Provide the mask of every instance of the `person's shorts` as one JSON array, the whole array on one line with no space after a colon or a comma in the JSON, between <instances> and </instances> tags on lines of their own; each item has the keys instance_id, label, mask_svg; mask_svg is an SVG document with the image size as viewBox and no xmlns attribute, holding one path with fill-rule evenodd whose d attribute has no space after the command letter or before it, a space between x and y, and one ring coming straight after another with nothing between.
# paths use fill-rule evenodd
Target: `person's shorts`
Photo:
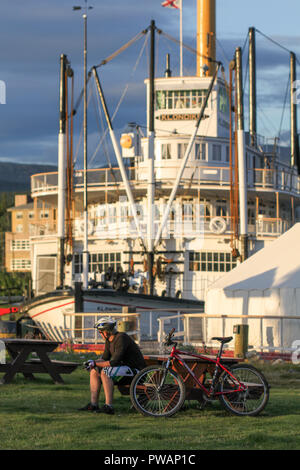
<instances>
[{"instance_id":1,"label":"person's shorts","mask_svg":"<svg viewBox=\"0 0 300 470\"><path fill-rule=\"evenodd\" d=\"M128 378L130 382L131 380L139 371L136 369L131 369L130 367L122 365L123 366L109 367L105 367L104 366L103 371L107 376L111 378L114 383L117 383L121 381L125 383L125 379Z\"/></svg>"}]
</instances>

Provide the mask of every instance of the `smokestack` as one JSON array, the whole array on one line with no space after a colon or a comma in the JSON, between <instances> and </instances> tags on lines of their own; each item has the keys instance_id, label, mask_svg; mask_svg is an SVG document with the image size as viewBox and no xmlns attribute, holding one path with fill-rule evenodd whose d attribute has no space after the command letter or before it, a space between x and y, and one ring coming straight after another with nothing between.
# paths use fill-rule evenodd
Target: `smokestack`
<instances>
[{"instance_id":1,"label":"smokestack","mask_svg":"<svg viewBox=\"0 0 300 470\"><path fill-rule=\"evenodd\" d=\"M213 76L216 68L215 60L216 58L216 0L197 0L197 70L196 75L200 77Z\"/></svg>"}]
</instances>

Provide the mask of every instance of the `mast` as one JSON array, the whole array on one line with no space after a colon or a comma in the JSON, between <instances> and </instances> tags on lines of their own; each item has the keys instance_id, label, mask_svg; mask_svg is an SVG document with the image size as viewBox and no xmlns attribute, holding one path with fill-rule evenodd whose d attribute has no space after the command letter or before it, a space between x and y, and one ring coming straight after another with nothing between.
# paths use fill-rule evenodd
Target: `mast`
<instances>
[{"instance_id":1,"label":"mast","mask_svg":"<svg viewBox=\"0 0 300 470\"><path fill-rule=\"evenodd\" d=\"M242 52L240 47L236 49L236 76L237 98L237 135L238 157L239 194L240 208L240 227L241 253L242 261L248 258L248 237L247 230L248 232L247 221L247 174L246 176L247 168L245 147L244 126L244 115L243 92L242 69Z\"/></svg>"},{"instance_id":2,"label":"mast","mask_svg":"<svg viewBox=\"0 0 300 470\"><path fill-rule=\"evenodd\" d=\"M290 109L291 131L291 167L297 166L298 174L300 174L299 153L298 141L297 128L297 106L296 101L294 98L296 83L296 60L294 52L290 52L290 90L291 94L290 103Z\"/></svg>"},{"instance_id":3,"label":"mast","mask_svg":"<svg viewBox=\"0 0 300 470\"><path fill-rule=\"evenodd\" d=\"M66 131L66 78L67 56L63 54L60 57L60 98L59 121L58 150L58 222L57 226L58 248L58 286L63 288L64 282L64 252L65 230L65 203L66 181L66 144L67 140Z\"/></svg>"},{"instance_id":4,"label":"mast","mask_svg":"<svg viewBox=\"0 0 300 470\"><path fill-rule=\"evenodd\" d=\"M256 104L256 49L255 32L255 28L251 27L249 30L249 97L250 119L250 146L256 146L257 125Z\"/></svg>"},{"instance_id":5,"label":"mast","mask_svg":"<svg viewBox=\"0 0 300 470\"><path fill-rule=\"evenodd\" d=\"M83 129L84 135L83 139L84 155L84 179L83 202L84 228L83 253L83 288L86 289L88 288L88 275L89 265L88 242L88 212L87 189L87 13L83 14L84 24L84 114Z\"/></svg>"},{"instance_id":6,"label":"mast","mask_svg":"<svg viewBox=\"0 0 300 470\"><path fill-rule=\"evenodd\" d=\"M153 246L154 239L154 235L153 231L154 227L154 212L155 190L154 165L154 100L155 102L154 88L155 52L155 23L152 19L150 26L150 55L149 78L149 114L148 137L148 204L147 239L147 259L149 278L149 294L153 296L154 288L154 278L153 274L154 256Z\"/></svg>"}]
</instances>

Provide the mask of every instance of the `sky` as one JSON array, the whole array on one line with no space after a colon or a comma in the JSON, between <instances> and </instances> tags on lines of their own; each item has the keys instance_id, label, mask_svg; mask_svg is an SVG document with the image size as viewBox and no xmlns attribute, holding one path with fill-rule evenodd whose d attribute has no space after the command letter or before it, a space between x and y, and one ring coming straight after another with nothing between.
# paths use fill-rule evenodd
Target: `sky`
<instances>
[{"instance_id":1,"label":"sky","mask_svg":"<svg viewBox=\"0 0 300 470\"><path fill-rule=\"evenodd\" d=\"M66 54L74 71L74 98L76 102L83 85L83 25L82 12L72 10L73 5L85 5L83 0L0 0L0 83L5 84L6 92L5 104L0 104L0 160L27 163L57 164L57 146L59 119L59 58L62 53ZM289 106L284 106L289 75L289 50L293 51L300 57L300 38L299 29L300 3L295 0L250 0L217 0L217 52L227 71L236 47L243 47L244 77L247 79L247 36L249 27L253 26L257 28L258 132L268 137L281 135L282 143L289 134ZM179 14L177 10L161 7L162 0L90 0L91 9L88 16L88 68L98 64L148 26L151 20L155 20L156 26L179 40ZM127 123L136 122L145 127L146 119L146 101L144 80L148 77L149 57L148 45L143 37L115 59L99 69L99 74L111 116L119 109L113 120L114 128L118 134L128 129ZM88 118L89 130L88 153L88 166L94 167L106 164L111 157L109 144L105 139L97 152L95 152L106 128L99 110L94 85L91 80ZM171 67L175 76L179 73L179 46L163 36L156 41L156 76L162 76L165 68L165 53L171 53ZM183 0L183 42L192 48L196 48L196 0ZM74 148L77 167L82 167L82 105L79 105L74 122ZM195 75L195 55L184 49L184 74ZM261 33L281 44L287 51L268 40ZM247 100L247 80L245 81L245 100Z\"/></svg>"}]
</instances>

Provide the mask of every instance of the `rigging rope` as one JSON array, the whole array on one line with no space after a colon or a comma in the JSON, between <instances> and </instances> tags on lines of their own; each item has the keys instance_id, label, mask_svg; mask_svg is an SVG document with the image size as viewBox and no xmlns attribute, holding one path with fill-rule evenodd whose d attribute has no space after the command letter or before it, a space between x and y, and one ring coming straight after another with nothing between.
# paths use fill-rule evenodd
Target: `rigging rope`
<instances>
[{"instance_id":1,"label":"rigging rope","mask_svg":"<svg viewBox=\"0 0 300 470\"><path fill-rule=\"evenodd\" d=\"M291 53L291 51L284 46L283 46L279 43L273 39L263 33L259 30L255 28L256 31L271 42L279 47L285 51L289 53Z\"/></svg>"},{"instance_id":2,"label":"rigging rope","mask_svg":"<svg viewBox=\"0 0 300 470\"><path fill-rule=\"evenodd\" d=\"M278 134L278 138L280 139L281 131L282 131L283 119L285 111L287 99L289 89L290 85L290 75L289 73L287 84L285 96L284 103L284 105L281 118L279 130Z\"/></svg>"},{"instance_id":3,"label":"rigging rope","mask_svg":"<svg viewBox=\"0 0 300 470\"><path fill-rule=\"evenodd\" d=\"M142 31L119 49L112 54L101 62L101 63L95 66L95 68L97 68L108 63L109 62L122 52L132 45L132 44L138 40L144 35L148 32L149 28L148 26L148 28Z\"/></svg>"},{"instance_id":4,"label":"rigging rope","mask_svg":"<svg viewBox=\"0 0 300 470\"><path fill-rule=\"evenodd\" d=\"M137 60L132 70L130 78L131 78L131 80L135 73L148 41L149 35L146 35L145 40L142 47L137 59ZM118 103L114 112L112 116L112 123L115 118L124 99L128 90L130 82L128 82L125 86L125 87ZM91 158L90 162L91 164L94 160L102 144L102 143L106 136L108 131L107 127L102 137L99 142L93 155ZM96 92L96 96L97 96L99 115L101 112L101 107L99 99L99 95L97 91Z\"/></svg>"},{"instance_id":5,"label":"rigging rope","mask_svg":"<svg viewBox=\"0 0 300 470\"><path fill-rule=\"evenodd\" d=\"M202 57L206 59L210 62L212 62L216 64L222 64L222 62L218 61L199 53L197 50L189 46L182 42L182 46L191 52L198 56ZM158 34L161 34L170 40L178 44L179 46L181 43L181 41L166 33L160 29L156 28Z\"/></svg>"}]
</instances>

